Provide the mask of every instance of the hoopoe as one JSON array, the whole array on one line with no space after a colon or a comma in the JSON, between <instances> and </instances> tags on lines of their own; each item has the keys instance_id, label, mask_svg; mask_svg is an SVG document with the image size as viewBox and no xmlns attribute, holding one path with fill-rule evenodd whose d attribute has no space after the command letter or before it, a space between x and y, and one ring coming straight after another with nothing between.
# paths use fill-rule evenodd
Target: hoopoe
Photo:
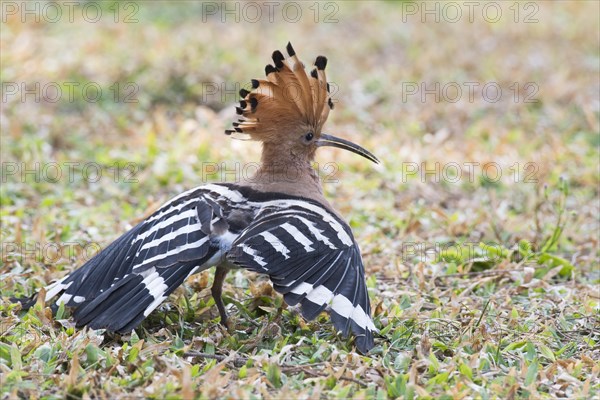
<instances>
[{"instance_id":1,"label":"hoopoe","mask_svg":"<svg viewBox=\"0 0 600 400\"><path fill-rule=\"evenodd\" d=\"M123 333L131 332L179 286L191 275L215 266L216 270L211 291L223 324L227 324L227 313L222 298L222 286L228 270L240 267L269 276L275 289L290 306L298 305L304 318L311 321L324 311L328 311L334 326L346 337L351 331L355 336L355 345L360 352L366 353L374 346L373 333L377 331L370 316L370 305L360 251L349 226L324 197L318 175L311 165L318 147L331 146L349 150L378 164L378 159L368 151L353 143L322 132L323 126L333 106L325 73L327 58L318 56L309 75L289 42L287 44L287 58L278 50L272 54L274 65L266 65L266 80L252 80L252 90L240 90L241 100L236 112L242 116L226 134L242 134L262 143L261 165L255 176L238 184L222 183L203 185L174 197L146 219L116 240L81 267L46 288L46 302L59 295L57 300L74 309L73 316L77 325Z\"/></svg>"}]
</instances>

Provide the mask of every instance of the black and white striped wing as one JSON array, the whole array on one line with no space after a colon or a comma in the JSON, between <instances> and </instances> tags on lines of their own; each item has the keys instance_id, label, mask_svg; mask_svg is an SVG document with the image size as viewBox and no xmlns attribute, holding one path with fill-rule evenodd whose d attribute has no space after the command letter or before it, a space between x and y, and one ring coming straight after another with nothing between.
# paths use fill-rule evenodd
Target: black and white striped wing
<instances>
[{"instance_id":1,"label":"black and white striped wing","mask_svg":"<svg viewBox=\"0 0 600 400\"><path fill-rule=\"evenodd\" d=\"M346 337L351 331L356 337L355 343L359 351L365 353L374 346L373 333L377 331L370 316L370 304L365 280L364 269L359 249L348 226L323 208L311 203L287 200L280 203L287 208L266 209L234 242L227 258L235 264L256 272L268 274L273 282L274 289L283 294L286 302L290 305L300 304L302 315L308 320L312 320L325 310L329 312L334 326Z\"/></svg>"},{"instance_id":2,"label":"black and white striped wing","mask_svg":"<svg viewBox=\"0 0 600 400\"><path fill-rule=\"evenodd\" d=\"M78 326L87 325L96 329L102 328L124 333L134 328L189 276L220 251L219 246L211 245L211 234L215 224L225 223L218 205L200 190L196 189L176 197L164 205L151 216L123 235L85 264L48 288L46 299L62 294L57 301L75 308L74 317Z\"/></svg>"}]
</instances>

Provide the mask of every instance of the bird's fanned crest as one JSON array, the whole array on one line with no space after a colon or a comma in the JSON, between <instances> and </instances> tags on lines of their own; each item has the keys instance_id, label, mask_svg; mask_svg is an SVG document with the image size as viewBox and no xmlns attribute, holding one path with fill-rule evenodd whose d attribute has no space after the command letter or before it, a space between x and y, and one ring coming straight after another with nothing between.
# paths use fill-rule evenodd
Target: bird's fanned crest
<instances>
[{"instance_id":1,"label":"bird's fanned crest","mask_svg":"<svg viewBox=\"0 0 600 400\"><path fill-rule=\"evenodd\" d=\"M309 76L306 71L304 65L297 56L291 44L289 42L286 48L288 55L287 59L279 50L273 52L272 57L274 65L269 64L265 67L266 79L252 79L252 90L240 89L240 106L236 108L238 114L242 116L234 125L234 129L226 130L226 134L240 133L249 134L251 139L263 141L281 140L280 135L302 124L309 126L316 132L320 132L321 128L327 119L329 112L333 107L329 92L329 86L326 80L325 68L327 63L326 57L318 55Z\"/></svg>"}]
</instances>

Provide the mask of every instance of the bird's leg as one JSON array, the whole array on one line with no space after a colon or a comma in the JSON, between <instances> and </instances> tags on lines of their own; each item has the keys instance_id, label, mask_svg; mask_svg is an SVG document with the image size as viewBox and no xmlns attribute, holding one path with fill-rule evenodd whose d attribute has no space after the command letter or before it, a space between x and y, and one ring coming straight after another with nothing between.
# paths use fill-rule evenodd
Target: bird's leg
<instances>
[{"instance_id":1,"label":"bird's leg","mask_svg":"<svg viewBox=\"0 0 600 400\"><path fill-rule=\"evenodd\" d=\"M228 317L222 298L222 289L223 283L228 272L228 269L221 267L216 267L213 284L211 288L211 293L219 312L220 316L220 323L228 329Z\"/></svg>"}]
</instances>

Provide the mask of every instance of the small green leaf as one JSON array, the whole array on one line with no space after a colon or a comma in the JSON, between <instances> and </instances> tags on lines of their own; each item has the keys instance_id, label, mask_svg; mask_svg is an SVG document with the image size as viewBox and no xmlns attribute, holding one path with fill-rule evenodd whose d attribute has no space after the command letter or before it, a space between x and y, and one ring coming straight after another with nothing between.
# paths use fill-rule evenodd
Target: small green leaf
<instances>
[{"instance_id":1,"label":"small green leaf","mask_svg":"<svg viewBox=\"0 0 600 400\"><path fill-rule=\"evenodd\" d=\"M436 375L428 381L428 386L432 386L440 384L443 384L447 382L449 377L449 373L447 372L443 372L441 373Z\"/></svg>"},{"instance_id":2,"label":"small green leaf","mask_svg":"<svg viewBox=\"0 0 600 400\"><path fill-rule=\"evenodd\" d=\"M65 313L65 307L64 302L61 301L55 316L55 319L58 320L63 319L63 317Z\"/></svg>"},{"instance_id":3,"label":"small green leaf","mask_svg":"<svg viewBox=\"0 0 600 400\"><path fill-rule=\"evenodd\" d=\"M506 258L510 255L510 251L504 247L497 244L488 245L482 242L478 245L484 252L484 257L489 260L499 261Z\"/></svg>"},{"instance_id":4,"label":"small green leaf","mask_svg":"<svg viewBox=\"0 0 600 400\"><path fill-rule=\"evenodd\" d=\"M48 345L42 345L34 353L35 357L46 363L48 363L52 356L52 348Z\"/></svg>"},{"instance_id":5,"label":"small green leaf","mask_svg":"<svg viewBox=\"0 0 600 400\"><path fill-rule=\"evenodd\" d=\"M95 364L98 360L98 349L95 345L91 344L88 344L85 349L87 360L88 365L92 365Z\"/></svg>"},{"instance_id":6,"label":"small green leaf","mask_svg":"<svg viewBox=\"0 0 600 400\"><path fill-rule=\"evenodd\" d=\"M10 349L10 356L12 368L14 371L18 371L22 369L22 361L20 351L14 342Z\"/></svg>"},{"instance_id":7,"label":"small green leaf","mask_svg":"<svg viewBox=\"0 0 600 400\"><path fill-rule=\"evenodd\" d=\"M278 365L274 363L269 363L267 369L267 379L272 383L275 388L280 388L282 384L281 379L281 374L280 369Z\"/></svg>"},{"instance_id":8,"label":"small green leaf","mask_svg":"<svg viewBox=\"0 0 600 400\"><path fill-rule=\"evenodd\" d=\"M128 355L127 360L132 363L136 360L139 353L139 348L135 346L133 347L132 347Z\"/></svg>"},{"instance_id":9,"label":"small green leaf","mask_svg":"<svg viewBox=\"0 0 600 400\"><path fill-rule=\"evenodd\" d=\"M523 240L520 240L518 245L520 254L524 257L525 257L529 256L532 252L532 247L530 242L526 240L522 239Z\"/></svg>"},{"instance_id":10,"label":"small green leaf","mask_svg":"<svg viewBox=\"0 0 600 400\"><path fill-rule=\"evenodd\" d=\"M440 368L439 362L433 352L430 352L429 355L428 359L429 357L430 364L428 369L430 374L436 374L439 370L439 366Z\"/></svg>"},{"instance_id":11,"label":"small green leaf","mask_svg":"<svg viewBox=\"0 0 600 400\"><path fill-rule=\"evenodd\" d=\"M131 345L134 345L139 342L140 339L135 330L134 330L131 335L130 341Z\"/></svg>"},{"instance_id":12,"label":"small green leaf","mask_svg":"<svg viewBox=\"0 0 600 400\"><path fill-rule=\"evenodd\" d=\"M560 266L562 267L559 274L564 277L570 275L575 268L571 263L563 258L553 255L547 253L543 253L538 258L538 263L541 264L546 265L552 268Z\"/></svg>"},{"instance_id":13,"label":"small green leaf","mask_svg":"<svg viewBox=\"0 0 600 400\"><path fill-rule=\"evenodd\" d=\"M538 344L538 347L543 356L547 358L549 360L553 362L557 361L556 360L555 356L552 350L547 346L543 344Z\"/></svg>"},{"instance_id":14,"label":"small green leaf","mask_svg":"<svg viewBox=\"0 0 600 400\"><path fill-rule=\"evenodd\" d=\"M106 368L109 368L113 366L114 364L114 360L112 356L110 351L106 351Z\"/></svg>"},{"instance_id":15,"label":"small green leaf","mask_svg":"<svg viewBox=\"0 0 600 400\"><path fill-rule=\"evenodd\" d=\"M459 368L460 371L462 375L467 377L468 379L472 381L473 379L473 374L472 370L469 366L465 364L461 364Z\"/></svg>"},{"instance_id":16,"label":"small green leaf","mask_svg":"<svg viewBox=\"0 0 600 400\"><path fill-rule=\"evenodd\" d=\"M11 350L10 346L4 343L0 343L0 358L5 359L3 360L10 361L11 359Z\"/></svg>"},{"instance_id":17,"label":"small green leaf","mask_svg":"<svg viewBox=\"0 0 600 400\"><path fill-rule=\"evenodd\" d=\"M533 383L535 379L537 376L539 365L536 358L529 366L527 370L525 381L525 386L528 386Z\"/></svg>"},{"instance_id":18,"label":"small green leaf","mask_svg":"<svg viewBox=\"0 0 600 400\"><path fill-rule=\"evenodd\" d=\"M536 358L537 354L536 348L534 344L530 341L527 341L526 348L526 354L525 358L529 361L531 361Z\"/></svg>"},{"instance_id":19,"label":"small green leaf","mask_svg":"<svg viewBox=\"0 0 600 400\"><path fill-rule=\"evenodd\" d=\"M522 347L526 345L526 342L524 341L518 341L520 342L515 342L510 344L503 349L503 351L508 351L517 349Z\"/></svg>"}]
</instances>

